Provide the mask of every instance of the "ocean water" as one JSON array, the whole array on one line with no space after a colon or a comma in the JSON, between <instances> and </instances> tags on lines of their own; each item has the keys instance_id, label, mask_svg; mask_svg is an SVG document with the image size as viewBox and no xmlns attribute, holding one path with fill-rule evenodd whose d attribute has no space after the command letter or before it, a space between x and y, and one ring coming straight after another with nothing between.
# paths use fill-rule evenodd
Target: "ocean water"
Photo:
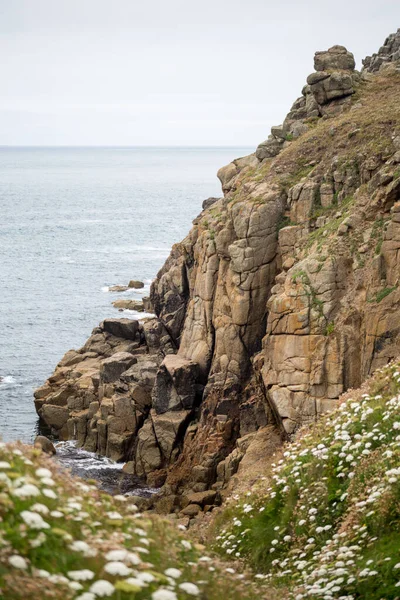
<instances>
[{"instance_id":1,"label":"ocean water","mask_svg":"<svg viewBox=\"0 0 400 600\"><path fill-rule=\"evenodd\" d=\"M148 295L150 283L168 255L171 245L184 237L201 208L202 199L222 194L215 172L233 159L251 152L249 148L0 148L0 378L0 435L5 441L18 439L30 443L37 432L37 418L33 403L33 390L44 382L67 350L80 347L103 318L127 316L110 306L113 299ZM120 294L107 292L108 286L127 283L131 278L146 282L145 289Z\"/></svg>"}]
</instances>

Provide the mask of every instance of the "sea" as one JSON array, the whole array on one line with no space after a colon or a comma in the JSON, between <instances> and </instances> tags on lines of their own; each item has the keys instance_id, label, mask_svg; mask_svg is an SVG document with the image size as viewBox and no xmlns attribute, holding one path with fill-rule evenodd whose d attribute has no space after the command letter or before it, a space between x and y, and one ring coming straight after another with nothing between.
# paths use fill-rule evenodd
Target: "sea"
<instances>
[{"instance_id":1,"label":"sea","mask_svg":"<svg viewBox=\"0 0 400 600\"><path fill-rule=\"evenodd\" d=\"M140 314L129 311L119 312L110 304L117 298L138 298L148 295L151 282L167 257L172 245L185 237L194 218L200 213L203 199L222 196L216 172L222 166L251 152L251 148L213 147L0 147L0 436L3 441L20 440L30 444L40 429L33 402L33 391L45 381L67 350L81 347L100 320L111 317L139 318ZM108 291L110 286L127 284L132 279L143 281L145 288L121 293ZM60 447L66 461L85 460L85 455L75 456L69 444Z\"/></svg>"}]
</instances>

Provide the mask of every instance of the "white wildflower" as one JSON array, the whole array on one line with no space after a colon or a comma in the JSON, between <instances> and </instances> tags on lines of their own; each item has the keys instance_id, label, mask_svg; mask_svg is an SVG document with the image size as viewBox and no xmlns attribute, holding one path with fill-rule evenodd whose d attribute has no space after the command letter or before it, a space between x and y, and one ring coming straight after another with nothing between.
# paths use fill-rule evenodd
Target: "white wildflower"
<instances>
[{"instance_id":1,"label":"white wildflower","mask_svg":"<svg viewBox=\"0 0 400 600\"><path fill-rule=\"evenodd\" d=\"M90 592L94 594L99 597L107 597L113 594L115 589L113 584L106 580L98 580L90 586Z\"/></svg>"},{"instance_id":2,"label":"white wildflower","mask_svg":"<svg viewBox=\"0 0 400 600\"><path fill-rule=\"evenodd\" d=\"M47 477L52 477L52 473L49 469L45 468L37 468L35 472L36 476L40 478Z\"/></svg>"},{"instance_id":3,"label":"white wildflower","mask_svg":"<svg viewBox=\"0 0 400 600\"><path fill-rule=\"evenodd\" d=\"M50 528L50 525L44 521L41 515L35 512L29 511L22 511L21 516L25 523L32 529L46 529Z\"/></svg>"},{"instance_id":4,"label":"white wildflower","mask_svg":"<svg viewBox=\"0 0 400 600\"><path fill-rule=\"evenodd\" d=\"M176 593L170 590L164 589L160 589L152 593L152 597L151 595L152 600L177 600L177 596Z\"/></svg>"},{"instance_id":5,"label":"white wildflower","mask_svg":"<svg viewBox=\"0 0 400 600\"><path fill-rule=\"evenodd\" d=\"M8 561L12 567L23 570L25 570L29 567L27 562L22 556L18 555L11 555L8 559Z\"/></svg>"},{"instance_id":6,"label":"white wildflower","mask_svg":"<svg viewBox=\"0 0 400 600\"><path fill-rule=\"evenodd\" d=\"M13 493L15 496L23 498L31 497L40 495L40 490L35 485L31 484L25 484L20 487L14 490Z\"/></svg>"},{"instance_id":7,"label":"white wildflower","mask_svg":"<svg viewBox=\"0 0 400 600\"><path fill-rule=\"evenodd\" d=\"M200 594L200 590L195 584L188 582L183 582L185 583L181 583L178 587L189 595L196 596Z\"/></svg>"},{"instance_id":8,"label":"white wildflower","mask_svg":"<svg viewBox=\"0 0 400 600\"><path fill-rule=\"evenodd\" d=\"M133 571L122 562L118 561L113 561L108 563L107 563L104 568L105 572L106 572L112 575L129 576L132 572Z\"/></svg>"},{"instance_id":9,"label":"white wildflower","mask_svg":"<svg viewBox=\"0 0 400 600\"><path fill-rule=\"evenodd\" d=\"M164 571L164 572L166 576L171 577L174 579L178 579L182 574L182 573L179 569L173 568L169 568Z\"/></svg>"},{"instance_id":10,"label":"white wildflower","mask_svg":"<svg viewBox=\"0 0 400 600\"><path fill-rule=\"evenodd\" d=\"M75 581L84 581L93 579L94 575L95 575L94 572L88 569L81 569L83 570L68 571L67 574L69 578L74 580Z\"/></svg>"}]
</instances>

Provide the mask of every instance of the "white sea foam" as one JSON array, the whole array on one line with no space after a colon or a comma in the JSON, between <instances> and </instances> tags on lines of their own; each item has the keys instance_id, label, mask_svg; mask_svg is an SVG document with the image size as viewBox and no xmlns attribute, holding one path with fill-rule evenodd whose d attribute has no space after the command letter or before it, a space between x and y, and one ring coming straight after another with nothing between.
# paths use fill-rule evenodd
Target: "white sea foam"
<instances>
[{"instance_id":1,"label":"white sea foam","mask_svg":"<svg viewBox=\"0 0 400 600\"><path fill-rule=\"evenodd\" d=\"M109 292L110 287L108 286L104 286L100 289L104 292Z\"/></svg>"},{"instance_id":2,"label":"white sea foam","mask_svg":"<svg viewBox=\"0 0 400 600\"><path fill-rule=\"evenodd\" d=\"M0 375L0 385L8 384L12 384L16 382L15 378L12 376L7 376L1 377Z\"/></svg>"}]
</instances>

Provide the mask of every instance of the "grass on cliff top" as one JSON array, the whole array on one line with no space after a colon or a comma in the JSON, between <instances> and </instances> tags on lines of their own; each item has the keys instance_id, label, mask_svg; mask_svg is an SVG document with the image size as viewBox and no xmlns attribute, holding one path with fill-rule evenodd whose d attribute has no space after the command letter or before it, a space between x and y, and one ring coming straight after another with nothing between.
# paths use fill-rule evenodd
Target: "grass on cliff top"
<instances>
[{"instance_id":1,"label":"grass on cliff top","mask_svg":"<svg viewBox=\"0 0 400 600\"><path fill-rule=\"evenodd\" d=\"M295 443L287 445L282 457L273 465L270 479L264 478L257 491L250 493L237 504L237 499L223 514L217 543L219 551L225 556L245 558L259 571L258 577L267 584L281 589L286 598L345 599L391 600L400 597L400 363L395 363L377 372L370 385L369 394L354 394Z\"/></svg>"},{"instance_id":2,"label":"grass on cliff top","mask_svg":"<svg viewBox=\"0 0 400 600\"><path fill-rule=\"evenodd\" d=\"M246 577L204 555L204 548L184 538L178 529L159 517L142 516L124 496L112 497L102 493L93 485L70 477L58 467L54 461L43 456L39 450L27 446L0 444L0 597L9 600L31 600L47 598L67 600L95 600L99 598L169 600L186 600L197 597L203 599L219 599L221 594L226 598L251 600L260 597Z\"/></svg>"},{"instance_id":3,"label":"grass on cliff top","mask_svg":"<svg viewBox=\"0 0 400 600\"><path fill-rule=\"evenodd\" d=\"M344 161L353 159L364 153L366 157L377 155L390 155L394 151L392 139L393 132L400 134L400 74L396 72L387 72L374 76L370 82L362 82L358 85L356 93L352 99L352 109L346 111L342 114L328 119L318 119L310 130L295 141L276 158L270 171L272 176L283 173L284 177L288 177L312 161L322 173L334 158L338 157Z\"/></svg>"},{"instance_id":4,"label":"grass on cliff top","mask_svg":"<svg viewBox=\"0 0 400 600\"><path fill-rule=\"evenodd\" d=\"M361 156L388 156L394 152L392 137L394 132L400 135L400 75L397 71L375 75L371 81L358 84L356 93L352 97L352 109L331 118L310 120L310 130L295 140L274 159L266 160L256 168L244 169L237 183L237 190L231 194L232 201L236 202L246 200L246 185L258 183L270 179L277 181L285 190L289 189L312 171L324 173L334 158L342 162L352 161Z\"/></svg>"}]
</instances>

